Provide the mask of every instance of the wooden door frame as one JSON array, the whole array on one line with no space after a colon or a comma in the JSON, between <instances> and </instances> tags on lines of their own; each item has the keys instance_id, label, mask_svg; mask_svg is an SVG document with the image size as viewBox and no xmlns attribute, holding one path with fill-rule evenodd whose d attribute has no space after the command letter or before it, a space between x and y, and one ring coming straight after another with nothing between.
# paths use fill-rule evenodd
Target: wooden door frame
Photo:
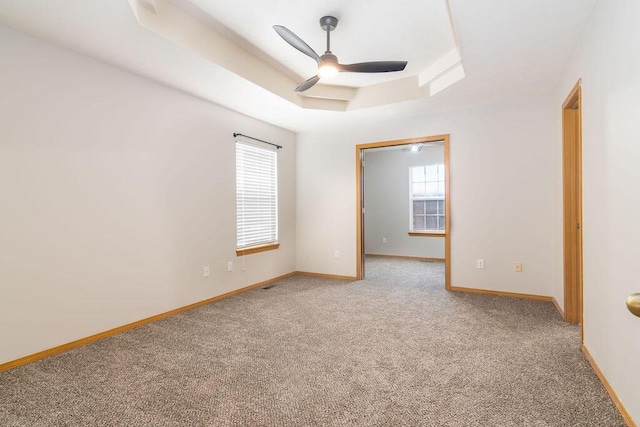
<instances>
[{"instance_id":1,"label":"wooden door frame","mask_svg":"<svg viewBox=\"0 0 640 427\"><path fill-rule=\"evenodd\" d=\"M445 182L445 231L444 235L445 243L445 289L451 290L451 223L450 219L451 215L450 202L450 179L449 134L439 135L415 138L360 144L356 145L355 157L356 161L356 244L357 249L356 266L356 276L359 281L363 279L363 259L364 244L363 239L364 235L362 215L363 217L363 192L364 178L362 172L362 165L361 161L364 149L405 145L409 145L419 143L426 143L443 142L444 146Z\"/></svg>"},{"instance_id":2,"label":"wooden door frame","mask_svg":"<svg viewBox=\"0 0 640 427\"><path fill-rule=\"evenodd\" d=\"M582 230L582 124L581 113L582 109L581 80L578 81L564 101L562 111L563 151L563 260L564 282L564 320L570 323L578 323L582 325L583 317Z\"/></svg>"}]
</instances>

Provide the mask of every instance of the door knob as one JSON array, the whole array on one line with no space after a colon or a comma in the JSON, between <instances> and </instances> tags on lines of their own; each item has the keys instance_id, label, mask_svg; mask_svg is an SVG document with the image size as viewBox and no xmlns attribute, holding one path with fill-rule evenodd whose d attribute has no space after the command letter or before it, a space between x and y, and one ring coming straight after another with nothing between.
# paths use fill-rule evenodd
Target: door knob
<instances>
[{"instance_id":1,"label":"door knob","mask_svg":"<svg viewBox=\"0 0 640 427\"><path fill-rule=\"evenodd\" d=\"M631 313L635 315L636 316L640 317L640 293L634 293L627 298L626 303L627 307Z\"/></svg>"}]
</instances>

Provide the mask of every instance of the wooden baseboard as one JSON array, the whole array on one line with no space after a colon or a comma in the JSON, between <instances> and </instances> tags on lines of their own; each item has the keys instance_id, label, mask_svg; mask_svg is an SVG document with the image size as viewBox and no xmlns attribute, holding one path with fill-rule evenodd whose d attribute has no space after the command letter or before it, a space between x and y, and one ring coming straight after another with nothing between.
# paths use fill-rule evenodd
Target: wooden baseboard
<instances>
[{"instance_id":1,"label":"wooden baseboard","mask_svg":"<svg viewBox=\"0 0 640 427\"><path fill-rule=\"evenodd\" d=\"M32 354L15 360L0 364L0 372L15 368L74 348L83 345L132 329L170 316L215 302L252 289L258 288L270 283L289 277L296 275L296 271L287 274L245 287L211 298L150 317L99 333L58 346Z\"/></svg>"},{"instance_id":2,"label":"wooden baseboard","mask_svg":"<svg viewBox=\"0 0 640 427\"><path fill-rule=\"evenodd\" d=\"M580 346L583 353L593 369L600 381L607 391L616 407L625 421L629 427L637 427L637 425L634 421L631 416L617 396L617 395L602 372L590 353L584 345Z\"/></svg>"},{"instance_id":3,"label":"wooden baseboard","mask_svg":"<svg viewBox=\"0 0 640 427\"><path fill-rule=\"evenodd\" d=\"M563 310L560 306L555 298L552 298L552 301L555 307L564 321L565 318L564 312Z\"/></svg>"},{"instance_id":4,"label":"wooden baseboard","mask_svg":"<svg viewBox=\"0 0 640 427\"><path fill-rule=\"evenodd\" d=\"M349 276L335 275L320 273L308 272L300 271L296 271L295 274L299 275L317 277L329 278L336 279L353 281L358 280L357 277L353 276Z\"/></svg>"},{"instance_id":5,"label":"wooden baseboard","mask_svg":"<svg viewBox=\"0 0 640 427\"><path fill-rule=\"evenodd\" d=\"M377 254L365 254L365 257L378 257L393 258L408 259L424 261L443 262L446 260L443 258L433 258L425 257L409 256L397 255Z\"/></svg>"},{"instance_id":6,"label":"wooden baseboard","mask_svg":"<svg viewBox=\"0 0 640 427\"><path fill-rule=\"evenodd\" d=\"M515 293L498 291L481 289L472 288L458 287L452 286L449 290L454 292L473 293L490 295L497 296L501 296L517 298L544 301L551 302L553 298L548 296L544 296L528 294Z\"/></svg>"}]
</instances>

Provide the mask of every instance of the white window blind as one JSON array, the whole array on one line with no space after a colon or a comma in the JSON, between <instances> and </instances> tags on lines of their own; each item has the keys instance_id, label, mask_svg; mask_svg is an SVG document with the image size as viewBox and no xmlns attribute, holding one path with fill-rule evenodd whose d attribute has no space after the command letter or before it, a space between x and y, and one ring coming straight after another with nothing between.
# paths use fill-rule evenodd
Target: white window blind
<instances>
[{"instance_id":1,"label":"white window blind","mask_svg":"<svg viewBox=\"0 0 640 427\"><path fill-rule=\"evenodd\" d=\"M237 208L237 248L239 249L276 242L278 237L277 198L277 154L275 150L247 143L236 141L236 186Z\"/></svg>"}]
</instances>

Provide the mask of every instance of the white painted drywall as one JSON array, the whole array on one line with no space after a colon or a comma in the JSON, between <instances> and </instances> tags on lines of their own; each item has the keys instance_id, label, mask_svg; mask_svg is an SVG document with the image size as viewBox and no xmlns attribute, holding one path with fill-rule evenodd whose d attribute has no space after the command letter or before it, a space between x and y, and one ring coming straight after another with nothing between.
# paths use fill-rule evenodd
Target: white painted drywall
<instances>
[{"instance_id":1,"label":"white painted drywall","mask_svg":"<svg viewBox=\"0 0 640 427\"><path fill-rule=\"evenodd\" d=\"M0 363L5 362L287 273L295 270L295 135L69 51L0 26ZM280 249L245 257L245 273L235 253L235 146L232 132L240 132L277 142L285 147L279 151ZM211 276L203 279L203 266L211 267ZM227 261L234 261L235 270L227 273Z\"/></svg>"},{"instance_id":2,"label":"white painted drywall","mask_svg":"<svg viewBox=\"0 0 640 427\"><path fill-rule=\"evenodd\" d=\"M338 127L317 133L299 133L297 147L297 270L352 276L356 273L356 161L355 145L364 143L450 133L450 144L452 263L452 285L457 286L551 296L553 172L552 157L554 153L552 96L532 96L508 103L440 114ZM513 273L514 261L523 261L524 272ZM484 259L486 268L482 270L476 269L478 257ZM333 257L334 250L341 250L340 260Z\"/></svg>"},{"instance_id":3,"label":"white painted drywall","mask_svg":"<svg viewBox=\"0 0 640 427\"><path fill-rule=\"evenodd\" d=\"M559 84L554 103L556 122L554 150L556 188L554 215L555 232L554 259L554 294L560 300L563 291L562 274L561 105L578 79L582 78L583 189L584 343L635 422L640 424L640 319L631 315L624 306L627 296L640 290L640 281L635 268L639 254L640 228L638 217L640 210L640 170L638 166L640 159L640 45L640 3L636 0L599 1Z\"/></svg>"},{"instance_id":4,"label":"white painted drywall","mask_svg":"<svg viewBox=\"0 0 640 427\"><path fill-rule=\"evenodd\" d=\"M365 207L364 223L365 235L365 254L371 254L420 257L444 259L444 237L417 237L408 235L410 225L409 180L409 171L411 166L418 166L438 164L444 164L444 145L425 144L419 152L413 153L406 147L380 151L376 149L365 150L365 167L364 171L365 191L364 197ZM386 243L382 242L385 237Z\"/></svg>"}]
</instances>

